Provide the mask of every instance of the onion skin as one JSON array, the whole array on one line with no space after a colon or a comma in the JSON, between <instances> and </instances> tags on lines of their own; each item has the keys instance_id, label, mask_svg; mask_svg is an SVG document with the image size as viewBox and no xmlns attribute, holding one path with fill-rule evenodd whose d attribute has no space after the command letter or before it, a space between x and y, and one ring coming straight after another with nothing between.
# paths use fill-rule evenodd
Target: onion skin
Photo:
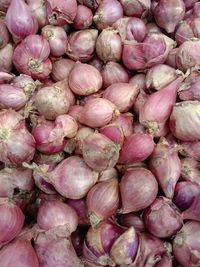
<instances>
[{"instance_id":1,"label":"onion skin","mask_svg":"<svg viewBox=\"0 0 200 267\"><path fill-rule=\"evenodd\" d=\"M179 151L182 156L191 157L199 161L200 161L200 142L198 141L194 142L180 142L179 145Z\"/></svg>"},{"instance_id":2,"label":"onion skin","mask_svg":"<svg viewBox=\"0 0 200 267\"><path fill-rule=\"evenodd\" d=\"M95 171L100 172L98 171L103 171L114 167L116 164L118 160L119 156L119 147L116 145L109 139L105 136L101 134L97 133L93 133L85 138L82 143L82 150L83 158L87 165Z\"/></svg>"},{"instance_id":3,"label":"onion skin","mask_svg":"<svg viewBox=\"0 0 200 267\"><path fill-rule=\"evenodd\" d=\"M139 133L134 133L126 138L121 150L120 153L119 161L117 162L124 164L130 164L136 162L144 161L146 159L150 156L154 149L154 142L151 136L147 134Z\"/></svg>"},{"instance_id":4,"label":"onion skin","mask_svg":"<svg viewBox=\"0 0 200 267\"><path fill-rule=\"evenodd\" d=\"M185 6L183 1L181 0L167 0L169 1L164 0L160 0L153 9L153 13L155 20L160 27L164 29L169 33L170 33L174 32L176 27L179 23L184 17L185 13Z\"/></svg>"},{"instance_id":5,"label":"onion skin","mask_svg":"<svg viewBox=\"0 0 200 267\"><path fill-rule=\"evenodd\" d=\"M145 226L142 218L139 214L135 213L128 213L126 214L122 214L120 217L120 224L126 227L130 227L133 226L136 231L139 232L144 232L145 230Z\"/></svg>"},{"instance_id":6,"label":"onion skin","mask_svg":"<svg viewBox=\"0 0 200 267\"><path fill-rule=\"evenodd\" d=\"M133 133L133 124L134 118L132 113L125 113L121 114L111 122L114 123L114 124L122 129L124 136L125 137L127 137Z\"/></svg>"},{"instance_id":7,"label":"onion skin","mask_svg":"<svg viewBox=\"0 0 200 267\"><path fill-rule=\"evenodd\" d=\"M130 17L134 16L136 17L140 17L146 14L149 10L151 6L151 1L149 0L133 0L129 1L125 0L122 0L120 1L123 7L125 15L129 16Z\"/></svg>"},{"instance_id":8,"label":"onion skin","mask_svg":"<svg viewBox=\"0 0 200 267\"><path fill-rule=\"evenodd\" d=\"M97 8L101 2L103 0L80 0L78 1L81 5L82 4L90 8L92 11L97 9Z\"/></svg>"},{"instance_id":9,"label":"onion skin","mask_svg":"<svg viewBox=\"0 0 200 267\"><path fill-rule=\"evenodd\" d=\"M4 47L0 49L0 68L4 70L10 72L12 68L13 52L14 48L13 50L13 45L10 43L8 43L8 44L4 46Z\"/></svg>"},{"instance_id":10,"label":"onion skin","mask_svg":"<svg viewBox=\"0 0 200 267\"><path fill-rule=\"evenodd\" d=\"M95 29L84 29L86 30L82 30L74 32L69 35L68 41L67 52L66 52L69 57L70 58L76 61L84 62L88 62L93 57L95 50L95 46L98 35L98 31Z\"/></svg>"},{"instance_id":11,"label":"onion skin","mask_svg":"<svg viewBox=\"0 0 200 267\"><path fill-rule=\"evenodd\" d=\"M194 267L198 266L200 258L199 254L200 250L199 235L200 237L200 223L198 222L193 221L189 221L185 223L181 229L177 234L173 242L173 253L175 257L176 260L184 267L185 267L189 266Z\"/></svg>"},{"instance_id":12,"label":"onion skin","mask_svg":"<svg viewBox=\"0 0 200 267\"><path fill-rule=\"evenodd\" d=\"M200 105L199 101L186 101L178 103L173 107L173 109L170 118L170 129L173 135L177 138L183 141L196 141L200 140L200 134L198 128L199 130L200 118L199 114L200 112L200 108L199 110Z\"/></svg>"},{"instance_id":13,"label":"onion skin","mask_svg":"<svg viewBox=\"0 0 200 267\"><path fill-rule=\"evenodd\" d=\"M106 100L107 99L116 105L120 112L126 112L130 110L130 109L134 104L136 99L139 92L139 88L129 83L115 83L106 88L106 89L103 94L103 96Z\"/></svg>"},{"instance_id":14,"label":"onion skin","mask_svg":"<svg viewBox=\"0 0 200 267\"><path fill-rule=\"evenodd\" d=\"M19 44L16 47L13 54L13 63L19 72L22 73L26 74L30 76L34 79L43 79L47 78L50 73L52 69L52 65L51 62L48 57L49 57L50 51L50 47L47 41L42 37L38 35L29 35Z\"/></svg>"},{"instance_id":15,"label":"onion skin","mask_svg":"<svg viewBox=\"0 0 200 267\"><path fill-rule=\"evenodd\" d=\"M22 229L24 222L24 215L21 210L18 206L10 202L6 199L2 199L0 203L0 210L2 217L1 215L0 228L1 235L0 240L0 247L1 247L12 240L13 239L19 234Z\"/></svg>"},{"instance_id":16,"label":"onion skin","mask_svg":"<svg viewBox=\"0 0 200 267\"><path fill-rule=\"evenodd\" d=\"M37 222L40 228L46 230L48 230L55 227L62 226L66 226L70 234L75 231L78 225L78 217L76 211L70 206L60 201L48 201L46 202L40 206L37 217Z\"/></svg>"},{"instance_id":17,"label":"onion skin","mask_svg":"<svg viewBox=\"0 0 200 267\"><path fill-rule=\"evenodd\" d=\"M0 3L0 10L4 12L6 12L11 2L11 0L2 0Z\"/></svg>"},{"instance_id":18,"label":"onion skin","mask_svg":"<svg viewBox=\"0 0 200 267\"><path fill-rule=\"evenodd\" d=\"M173 198L176 184L180 177L181 173L181 162L178 153L177 147L171 146L167 141L165 138L161 138L159 142L157 144L150 158L149 165L149 167L152 172L155 176L166 197L171 198Z\"/></svg>"},{"instance_id":19,"label":"onion skin","mask_svg":"<svg viewBox=\"0 0 200 267\"><path fill-rule=\"evenodd\" d=\"M124 136L122 128L120 126L113 124L115 123L111 123L107 125L100 129L100 134L102 134L107 137L113 142L117 145L120 145L118 146L122 147L124 140Z\"/></svg>"},{"instance_id":20,"label":"onion skin","mask_svg":"<svg viewBox=\"0 0 200 267\"><path fill-rule=\"evenodd\" d=\"M47 15L49 23L56 26L62 26L68 23L71 24L75 18L77 11L77 1L75 0L66 0L68 1L62 0L59 1L55 0L47 0L46 3Z\"/></svg>"},{"instance_id":21,"label":"onion skin","mask_svg":"<svg viewBox=\"0 0 200 267\"><path fill-rule=\"evenodd\" d=\"M67 200L67 204L73 208L77 213L78 217L78 224L81 226L86 226L90 225L90 224L88 216L88 209L86 203L86 199L84 198L80 199L69 199Z\"/></svg>"},{"instance_id":22,"label":"onion skin","mask_svg":"<svg viewBox=\"0 0 200 267\"><path fill-rule=\"evenodd\" d=\"M93 18L94 23L95 23L98 30L102 30L110 26L112 26L112 24L120 18L123 17L123 9L119 1L113 0L102 0L99 5Z\"/></svg>"},{"instance_id":23,"label":"onion skin","mask_svg":"<svg viewBox=\"0 0 200 267\"><path fill-rule=\"evenodd\" d=\"M178 77L177 79L162 89L155 93L151 94L145 102L144 106L143 106L139 112L139 119L140 123L146 126L152 134L156 134L159 130L159 124L161 124L165 123L168 119L171 113L174 104L175 104L177 93L177 91L183 79L182 77ZM162 101L162 106L158 104Z\"/></svg>"},{"instance_id":24,"label":"onion skin","mask_svg":"<svg viewBox=\"0 0 200 267\"><path fill-rule=\"evenodd\" d=\"M91 25L93 21L93 14L91 10L87 7L83 5L78 5L77 10L76 17L75 17L73 25L76 30L80 30L89 28Z\"/></svg>"},{"instance_id":25,"label":"onion skin","mask_svg":"<svg viewBox=\"0 0 200 267\"><path fill-rule=\"evenodd\" d=\"M116 178L111 178L111 179L99 183L93 186L90 190L87 195L87 200L88 214L92 227L94 227L101 221L107 219L116 213L117 210L119 205L119 195L118 182Z\"/></svg>"},{"instance_id":26,"label":"onion skin","mask_svg":"<svg viewBox=\"0 0 200 267\"><path fill-rule=\"evenodd\" d=\"M183 223L181 215L179 211L175 205L174 206L173 202L168 199L163 197L159 197L151 204L149 208L145 211L144 218L145 225L148 231L155 236L161 238L169 237L175 234L181 227Z\"/></svg>"},{"instance_id":27,"label":"onion skin","mask_svg":"<svg viewBox=\"0 0 200 267\"><path fill-rule=\"evenodd\" d=\"M184 220L190 220L199 221L200 223L200 214L199 216L200 209L199 205L200 197L200 193L198 193L194 198L194 199L191 204L190 207L182 212L182 216Z\"/></svg>"},{"instance_id":28,"label":"onion skin","mask_svg":"<svg viewBox=\"0 0 200 267\"><path fill-rule=\"evenodd\" d=\"M48 176L47 181L51 183L60 194L67 198L74 199L80 199L86 196L86 195L89 190L97 181L98 177L98 173L95 172L90 169L86 164L81 157L75 156L71 156L64 160L59 164L56 167L50 174L49 172L49 178Z\"/></svg>"},{"instance_id":29,"label":"onion skin","mask_svg":"<svg viewBox=\"0 0 200 267\"><path fill-rule=\"evenodd\" d=\"M87 101L83 108L79 118L79 122L83 124L93 128L102 127L109 123L112 119L116 118L119 114L118 110L113 103L106 99L100 98L95 98Z\"/></svg>"},{"instance_id":30,"label":"onion skin","mask_svg":"<svg viewBox=\"0 0 200 267\"><path fill-rule=\"evenodd\" d=\"M193 182L199 185L200 185L200 171L199 162L192 158L183 158L181 161L181 176L184 180Z\"/></svg>"},{"instance_id":31,"label":"onion skin","mask_svg":"<svg viewBox=\"0 0 200 267\"><path fill-rule=\"evenodd\" d=\"M45 5L42 0L28 0L26 1L32 12L34 16L37 20L39 27L41 28L48 24L47 17L47 13Z\"/></svg>"},{"instance_id":32,"label":"onion skin","mask_svg":"<svg viewBox=\"0 0 200 267\"><path fill-rule=\"evenodd\" d=\"M138 168L137 167L133 169L126 172L122 178L122 179L120 183L120 189L122 205L122 213L125 214L127 213L139 211L147 207L155 200L158 190L158 185L156 180L153 174L148 170L144 168Z\"/></svg>"},{"instance_id":33,"label":"onion skin","mask_svg":"<svg viewBox=\"0 0 200 267\"><path fill-rule=\"evenodd\" d=\"M6 27L6 23L5 25L4 21L0 20L0 29L1 33L0 40L0 49L4 47L5 47L5 46L9 41L10 38L8 30Z\"/></svg>"},{"instance_id":34,"label":"onion skin","mask_svg":"<svg viewBox=\"0 0 200 267\"><path fill-rule=\"evenodd\" d=\"M54 62L53 63L52 67L52 71L51 75L54 81L61 81L65 79L68 79L70 72L73 68L75 63L73 60L64 58L62 58Z\"/></svg>"},{"instance_id":35,"label":"onion skin","mask_svg":"<svg viewBox=\"0 0 200 267\"><path fill-rule=\"evenodd\" d=\"M96 56L95 56L87 63L93 66L98 70L100 71L98 72L102 72L103 66L103 62L100 60L102 59L100 59ZM103 76L102 77L103 79Z\"/></svg>"},{"instance_id":36,"label":"onion skin","mask_svg":"<svg viewBox=\"0 0 200 267\"><path fill-rule=\"evenodd\" d=\"M15 76L14 74L4 71L0 71L0 84L6 84L12 81Z\"/></svg>"},{"instance_id":37,"label":"onion skin","mask_svg":"<svg viewBox=\"0 0 200 267\"><path fill-rule=\"evenodd\" d=\"M69 84L70 88L75 94L85 96L98 92L101 89L103 81L100 73L96 68L88 64L84 64L79 62L76 62L74 66L69 75ZM79 75L76 74L79 73Z\"/></svg>"},{"instance_id":38,"label":"onion skin","mask_svg":"<svg viewBox=\"0 0 200 267\"><path fill-rule=\"evenodd\" d=\"M24 265L24 266L35 267L39 267L39 264L37 256L33 248L29 242L25 240L17 240L9 244L1 250L0 255L0 264L2 267L13 266L20 267Z\"/></svg>"},{"instance_id":39,"label":"onion skin","mask_svg":"<svg viewBox=\"0 0 200 267\"><path fill-rule=\"evenodd\" d=\"M175 48L169 51L167 58L165 62L166 64L174 68L177 68L176 57L176 53L177 53L179 48L177 48L179 47Z\"/></svg>"}]
</instances>

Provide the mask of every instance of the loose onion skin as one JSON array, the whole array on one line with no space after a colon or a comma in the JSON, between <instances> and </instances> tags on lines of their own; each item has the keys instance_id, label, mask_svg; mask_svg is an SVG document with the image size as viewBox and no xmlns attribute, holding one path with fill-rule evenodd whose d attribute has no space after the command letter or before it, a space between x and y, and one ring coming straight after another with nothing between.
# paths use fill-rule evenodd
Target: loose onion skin
<instances>
[{"instance_id":1,"label":"loose onion skin","mask_svg":"<svg viewBox=\"0 0 200 267\"><path fill-rule=\"evenodd\" d=\"M122 214L127 213L139 211L147 207L155 200L158 190L158 185L156 180L153 174L148 170L144 168L134 168L134 169L127 171L122 178L121 182L120 183L120 189L122 205Z\"/></svg>"}]
</instances>

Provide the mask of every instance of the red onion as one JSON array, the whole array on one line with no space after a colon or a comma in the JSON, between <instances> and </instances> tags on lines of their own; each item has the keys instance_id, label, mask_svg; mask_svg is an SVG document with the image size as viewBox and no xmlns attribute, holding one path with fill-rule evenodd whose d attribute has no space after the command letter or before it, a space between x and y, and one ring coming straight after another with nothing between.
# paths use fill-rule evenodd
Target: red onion
<instances>
[{"instance_id":1,"label":"red onion","mask_svg":"<svg viewBox=\"0 0 200 267\"><path fill-rule=\"evenodd\" d=\"M28 161L32 160L35 152L35 141L32 135L28 131L25 125L25 122L22 116L16 112L10 109L11 110L2 110L0 113L0 161L1 161L7 164L14 164L18 165L24 162L24 161Z\"/></svg>"},{"instance_id":2,"label":"red onion","mask_svg":"<svg viewBox=\"0 0 200 267\"><path fill-rule=\"evenodd\" d=\"M105 88L115 83L127 83L129 80L129 75L126 69L121 65L119 63L110 61L111 62L107 62L103 67L101 75L102 75L103 80L103 84Z\"/></svg>"},{"instance_id":3,"label":"red onion","mask_svg":"<svg viewBox=\"0 0 200 267\"><path fill-rule=\"evenodd\" d=\"M22 229L24 222L24 215L19 207L14 204L6 199L1 199L0 202L0 211L1 215L0 222L0 230L1 234L0 239L0 247L9 242L13 239L19 234Z\"/></svg>"},{"instance_id":4,"label":"red onion","mask_svg":"<svg viewBox=\"0 0 200 267\"><path fill-rule=\"evenodd\" d=\"M179 98L182 100L200 100L200 77L199 73L194 71L185 79L183 84L181 86L179 90Z\"/></svg>"},{"instance_id":5,"label":"red onion","mask_svg":"<svg viewBox=\"0 0 200 267\"><path fill-rule=\"evenodd\" d=\"M115 83L111 85L104 91L103 96L106 100L107 99L116 105L116 106L120 112L127 112L134 104L136 99L139 92L139 88L129 83Z\"/></svg>"},{"instance_id":6,"label":"red onion","mask_svg":"<svg viewBox=\"0 0 200 267\"><path fill-rule=\"evenodd\" d=\"M161 138L159 142L157 144L150 158L149 167L152 172L155 176L166 197L171 198L173 198L175 188L176 184L180 177L181 173L181 162L178 155L178 150L176 146L171 146L167 141L165 138Z\"/></svg>"},{"instance_id":7,"label":"red onion","mask_svg":"<svg viewBox=\"0 0 200 267\"><path fill-rule=\"evenodd\" d=\"M94 228L90 227L86 235L85 241L83 247L83 252L84 260L86 260L91 264L96 264L93 266L106 266L112 264L114 265L113 261L110 258L109 253L112 246L115 241L124 231L124 229L110 220L108 221L106 220L99 223L96 228Z\"/></svg>"},{"instance_id":8,"label":"red onion","mask_svg":"<svg viewBox=\"0 0 200 267\"><path fill-rule=\"evenodd\" d=\"M76 30L80 30L89 28L91 25L93 21L93 14L90 8L87 7L83 5L78 5L76 16L74 20L74 21L73 25Z\"/></svg>"},{"instance_id":9,"label":"red onion","mask_svg":"<svg viewBox=\"0 0 200 267\"><path fill-rule=\"evenodd\" d=\"M70 88L75 94L80 95L89 95L93 93L96 93L102 86L102 78L100 72L94 67L88 64L84 64L79 62L77 62L74 66L72 70L69 75L69 84ZM79 73L79 75L76 74Z\"/></svg>"},{"instance_id":10,"label":"red onion","mask_svg":"<svg viewBox=\"0 0 200 267\"><path fill-rule=\"evenodd\" d=\"M13 45L9 43L7 45L0 49L0 69L2 69L6 71L11 71L12 67L12 63L13 51Z\"/></svg>"},{"instance_id":11,"label":"red onion","mask_svg":"<svg viewBox=\"0 0 200 267\"><path fill-rule=\"evenodd\" d=\"M64 29L60 27L51 25L45 25L47 26L43 27L41 33L44 38L48 40L50 48L51 55L57 57L61 56L65 54L68 41L67 39L67 35Z\"/></svg>"},{"instance_id":12,"label":"red onion","mask_svg":"<svg viewBox=\"0 0 200 267\"><path fill-rule=\"evenodd\" d=\"M5 46L9 41L10 38L9 33L7 29L6 24L5 25L4 21L0 20L0 29L1 33L0 40L0 49L4 47L5 47Z\"/></svg>"},{"instance_id":13,"label":"red onion","mask_svg":"<svg viewBox=\"0 0 200 267\"><path fill-rule=\"evenodd\" d=\"M64 58L62 58L54 62L53 63L52 67L52 71L51 75L54 81L61 81L65 79L68 79L69 75L71 71L74 66L75 62L72 60Z\"/></svg>"},{"instance_id":14,"label":"red onion","mask_svg":"<svg viewBox=\"0 0 200 267\"><path fill-rule=\"evenodd\" d=\"M6 24L15 41L20 41L26 37L37 32L38 28L38 24L36 19L32 13L30 8L29 7L23 0L12 0L10 5L6 14Z\"/></svg>"},{"instance_id":15,"label":"red onion","mask_svg":"<svg viewBox=\"0 0 200 267\"><path fill-rule=\"evenodd\" d=\"M44 0L26 0L26 1L32 12L34 16L37 20L38 24L40 28L43 27L48 24L47 17L47 13L45 5L46 4L42 1Z\"/></svg>"},{"instance_id":16,"label":"red onion","mask_svg":"<svg viewBox=\"0 0 200 267\"><path fill-rule=\"evenodd\" d=\"M195 183L188 181L180 181L182 182L178 182L175 189L174 203L179 207L181 211L187 210L191 205L198 193L199 195L200 191L200 186Z\"/></svg>"},{"instance_id":17,"label":"red onion","mask_svg":"<svg viewBox=\"0 0 200 267\"><path fill-rule=\"evenodd\" d=\"M113 23L118 20L118 19L123 17L123 9L119 1L115 0L102 0L99 5L96 12L94 17L93 18L94 21L98 30L102 30L110 26L112 26Z\"/></svg>"},{"instance_id":18,"label":"red onion","mask_svg":"<svg viewBox=\"0 0 200 267\"><path fill-rule=\"evenodd\" d=\"M133 0L129 1L125 0L120 0L121 3L123 7L125 15L130 16L130 17L133 16L139 17L143 16L148 13L149 10L151 5L151 1L149 0Z\"/></svg>"},{"instance_id":19,"label":"red onion","mask_svg":"<svg viewBox=\"0 0 200 267\"><path fill-rule=\"evenodd\" d=\"M1 71L0 69L0 84L3 84L11 82L15 76L14 74L4 71Z\"/></svg>"},{"instance_id":20,"label":"red onion","mask_svg":"<svg viewBox=\"0 0 200 267\"><path fill-rule=\"evenodd\" d=\"M176 54L179 48L177 48L179 47L175 48L170 51L169 52L169 53L165 62L166 64L174 68L177 68L176 58Z\"/></svg>"},{"instance_id":21,"label":"red onion","mask_svg":"<svg viewBox=\"0 0 200 267\"><path fill-rule=\"evenodd\" d=\"M111 178L111 179L99 183L93 186L90 190L87 195L87 201L88 213L91 225L94 227L101 221L107 219L116 213L117 210L119 205L119 195L118 182L116 178Z\"/></svg>"},{"instance_id":22,"label":"red onion","mask_svg":"<svg viewBox=\"0 0 200 267\"><path fill-rule=\"evenodd\" d=\"M115 123L111 123L107 125L102 128L101 128L99 132L110 139L113 142L117 145L122 146L124 141L124 136L122 128L120 126L113 124Z\"/></svg>"},{"instance_id":23,"label":"red onion","mask_svg":"<svg viewBox=\"0 0 200 267\"><path fill-rule=\"evenodd\" d=\"M196 141L200 139L200 135L199 128L200 120L199 113L200 105L199 101L185 101L183 102L177 103L174 107L171 114L170 121L170 129L173 135L177 138L183 141Z\"/></svg>"},{"instance_id":24,"label":"red onion","mask_svg":"<svg viewBox=\"0 0 200 267\"><path fill-rule=\"evenodd\" d=\"M48 201L50 202L45 202L39 209L37 217L37 222L40 228L45 229L43 230L48 230L55 227L60 226L66 226L66 228L69 232L70 234L75 231L78 225L78 217L75 210L73 208L66 204L61 202L62 201Z\"/></svg>"},{"instance_id":25,"label":"red onion","mask_svg":"<svg viewBox=\"0 0 200 267\"><path fill-rule=\"evenodd\" d=\"M13 56L13 62L15 66L20 73L23 73L31 76L32 78L37 79L43 79L47 78L50 73L52 69L52 65L50 59L49 61L48 57L50 53L50 47L47 41L42 37L38 35L29 35L15 48Z\"/></svg>"},{"instance_id":26,"label":"red onion","mask_svg":"<svg viewBox=\"0 0 200 267\"><path fill-rule=\"evenodd\" d=\"M111 168L111 169L106 170L99 173L99 177L98 181L101 182L106 181L112 178L116 178L117 180L118 176L118 173L116 169L115 168Z\"/></svg>"},{"instance_id":27,"label":"red onion","mask_svg":"<svg viewBox=\"0 0 200 267\"><path fill-rule=\"evenodd\" d=\"M1 0L0 3L0 10L6 12L11 2L11 0Z\"/></svg>"},{"instance_id":28,"label":"red onion","mask_svg":"<svg viewBox=\"0 0 200 267\"><path fill-rule=\"evenodd\" d=\"M95 46L98 34L98 31L95 29L84 29L86 30L75 31L77 32L72 32L69 37L67 49L67 54L69 57L70 58L74 60L78 60L82 62L86 62L90 60L93 56L95 51Z\"/></svg>"},{"instance_id":29,"label":"red onion","mask_svg":"<svg viewBox=\"0 0 200 267\"><path fill-rule=\"evenodd\" d=\"M175 43L174 41L165 35L160 33L149 33L145 38L143 42L144 43L138 43L135 41L125 41L123 49L122 58L124 64L128 69L133 70L138 70L148 68L154 66L158 64L164 63L170 50L174 47Z\"/></svg>"},{"instance_id":30,"label":"red onion","mask_svg":"<svg viewBox=\"0 0 200 267\"><path fill-rule=\"evenodd\" d=\"M151 133L156 134L159 129L160 129L159 124L165 123L168 119L169 117L176 100L177 91L183 79L182 77L178 77L175 81L172 82L161 90L155 93L151 94L145 102L144 106L143 106L139 112L139 117L140 123L141 123L147 127ZM162 102L162 105L159 104Z\"/></svg>"},{"instance_id":31,"label":"red onion","mask_svg":"<svg viewBox=\"0 0 200 267\"><path fill-rule=\"evenodd\" d=\"M49 182L55 187L56 191L60 193L62 195L67 198L75 199L79 199L85 197L90 188L97 182L98 177L98 173L95 172L90 169L86 164L81 157L75 156L71 156L64 160L59 164L56 167L48 176L46 179Z\"/></svg>"},{"instance_id":32,"label":"red onion","mask_svg":"<svg viewBox=\"0 0 200 267\"><path fill-rule=\"evenodd\" d=\"M37 109L41 115L45 116L45 118L51 120L55 120L58 115L66 114L68 112L70 105L73 105L75 101L74 96L70 89L69 90L68 81L64 80L53 84L53 85L41 88L36 94L34 102Z\"/></svg>"},{"instance_id":33,"label":"red onion","mask_svg":"<svg viewBox=\"0 0 200 267\"><path fill-rule=\"evenodd\" d=\"M85 97L81 99L79 103L80 103L80 105L84 106L87 102L93 99L100 98L102 98L103 90L99 90L99 91L88 96L85 96Z\"/></svg>"},{"instance_id":34,"label":"red onion","mask_svg":"<svg viewBox=\"0 0 200 267\"><path fill-rule=\"evenodd\" d=\"M121 215L120 220L120 224L126 227L130 227L133 226L137 232L144 232L145 230L145 226L143 221L140 215L136 213L129 213Z\"/></svg>"},{"instance_id":35,"label":"red onion","mask_svg":"<svg viewBox=\"0 0 200 267\"><path fill-rule=\"evenodd\" d=\"M197 160L200 161L200 142L198 141L196 142L181 142L179 146L179 152L182 154L180 155L192 157Z\"/></svg>"},{"instance_id":36,"label":"red onion","mask_svg":"<svg viewBox=\"0 0 200 267\"><path fill-rule=\"evenodd\" d=\"M32 176L32 170L28 169L20 168L7 168L9 167L2 169L0 172L0 181L1 185L0 192L0 197L6 197L13 198L18 191L23 194L23 192L30 191L34 188L34 184Z\"/></svg>"},{"instance_id":37,"label":"red onion","mask_svg":"<svg viewBox=\"0 0 200 267\"><path fill-rule=\"evenodd\" d=\"M68 238L66 230L58 227L45 232L40 232L35 240L34 239L35 248L39 261L39 266L42 267L53 267L58 266L58 263L60 266L73 267L77 267L81 266L81 264L80 260L76 254L76 253L71 242L70 238Z\"/></svg>"},{"instance_id":38,"label":"red onion","mask_svg":"<svg viewBox=\"0 0 200 267\"><path fill-rule=\"evenodd\" d=\"M153 9L153 13L155 20L160 27L164 29L169 33L170 33L174 32L175 28L184 17L185 13L185 6L183 0L167 0L169 1L163 0L161 0L157 2L159 3L154 4L156 5Z\"/></svg>"},{"instance_id":39,"label":"red onion","mask_svg":"<svg viewBox=\"0 0 200 267\"><path fill-rule=\"evenodd\" d=\"M26 266L33 267L39 267L39 264L37 256L33 248L29 242L25 240L17 240L9 244L0 251L0 266L3 267L13 266L18 267Z\"/></svg>"},{"instance_id":40,"label":"red onion","mask_svg":"<svg viewBox=\"0 0 200 267\"><path fill-rule=\"evenodd\" d=\"M73 105L69 108L68 115L70 115L72 117L78 122L80 115L83 109L83 106L77 105Z\"/></svg>"},{"instance_id":41,"label":"red onion","mask_svg":"<svg viewBox=\"0 0 200 267\"><path fill-rule=\"evenodd\" d=\"M199 162L192 158L183 158L181 161L181 176L184 180L194 182L200 185L200 169Z\"/></svg>"},{"instance_id":42,"label":"red onion","mask_svg":"<svg viewBox=\"0 0 200 267\"><path fill-rule=\"evenodd\" d=\"M96 52L98 56L104 63L110 61L120 61L122 52L122 43L121 39L116 30L114 30L111 28L106 28L108 29L104 29L100 34L97 39L96 46ZM109 1L111 0L106 0Z\"/></svg>"},{"instance_id":43,"label":"red onion","mask_svg":"<svg viewBox=\"0 0 200 267\"><path fill-rule=\"evenodd\" d=\"M200 223L198 222L193 221L189 221L185 223L181 229L177 234L173 242L173 251L175 258L183 267L187 267L189 266L194 267L198 266L200 259L199 253L200 251L200 244L199 240L200 234Z\"/></svg>"},{"instance_id":44,"label":"red onion","mask_svg":"<svg viewBox=\"0 0 200 267\"><path fill-rule=\"evenodd\" d=\"M125 137L127 137L133 133L133 114L129 113L122 113L124 114L120 114L116 119L114 119L112 123L117 126L119 126L122 130Z\"/></svg>"},{"instance_id":45,"label":"red onion","mask_svg":"<svg viewBox=\"0 0 200 267\"><path fill-rule=\"evenodd\" d=\"M82 151L84 160L90 168L91 168L96 171L101 171L109 169L115 166L118 160L119 156L119 147L116 145L109 139L105 136L101 134L97 133L93 133L85 138L82 143Z\"/></svg>"},{"instance_id":46,"label":"red onion","mask_svg":"<svg viewBox=\"0 0 200 267\"><path fill-rule=\"evenodd\" d=\"M69 199L67 200L67 204L74 208L74 209L77 213L78 217L78 224L81 226L86 226L90 224L89 222L88 213L88 209L86 204L86 200L83 198L81 199Z\"/></svg>"},{"instance_id":47,"label":"red onion","mask_svg":"<svg viewBox=\"0 0 200 267\"><path fill-rule=\"evenodd\" d=\"M173 203L173 202L168 199L163 197L159 197L153 202L149 208L145 211L144 218L145 225L148 231L155 236L160 238L169 237L175 234L181 227L183 223L181 216L177 208Z\"/></svg>"},{"instance_id":48,"label":"red onion","mask_svg":"<svg viewBox=\"0 0 200 267\"><path fill-rule=\"evenodd\" d=\"M86 234L86 230L83 228L77 228L76 231L74 231L71 235L71 240L74 248L78 256L82 256L82 251L84 240Z\"/></svg>"},{"instance_id":49,"label":"red onion","mask_svg":"<svg viewBox=\"0 0 200 267\"><path fill-rule=\"evenodd\" d=\"M119 115L119 111L118 110L113 103L106 99L100 98L95 98L87 101L83 108L79 118L79 122L93 128L102 127L109 123L111 120Z\"/></svg>"},{"instance_id":50,"label":"red onion","mask_svg":"<svg viewBox=\"0 0 200 267\"><path fill-rule=\"evenodd\" d=\"M103 62L96 56L95 56L87 63L93 66L98 70L101 72L102 72L103 66Z\"/></svg>"},{"instance_id":51,"label":"red onion","mask_svg":"<svg viewBox=\"0 0 200 267\"><path fill-rule=\"evenodd\" d=\"M133 169L126 172L122 178L121 182L120 183L120 189L122 205L122 213L126 213L139 211L147 207L155 200L158 190L158 185L154 176L150 171L144 168L137 168L137 167Z\"/></svg>"},{"instance_id":52,"label":"red onion","mask_svg":"<svg viewBox=\"0 0 200 267\"><path fill-rule=\"evenodd\" d=\"M54 0L48 0L46 1L47 15L49 23L53 25L62 26L68 23L72 23L76 15L77 9L77 1L75 0L58 0L60 1Z\"/></svg>"},{"instance_id":53,"label":"red onion","mask_svg":"<svg viewBox=\"0 0 200 267\"><path fill-rule=\"evenodd\" d=\"M179 47L176 54L176 61L178 68L184 71L185 71L190 68L199 66L199 62L200 58L199 55L200 45L200 41L197 39L193 40L186 41L182 44Z\"/></svg>"},{"instance_id":54,"label":"red onion","mask_svg":"<svg viewBox=\"0 0 200 267\"><path fill-rule=\"evenodd\" d=\"M154 142L152 136L149 135L144 133L134 133L126 138L120 152L119 163L127 164L131 164L131 163L143 161L149 157L153 151L154 149Z\"/></svg>"},{"instance_id":55,"label":"red onion","mask_svg":"<svg viewBox=\"0 0 200 267\"><path fill-rule=\"evenodd\" d=\"M175 80L178 76L178 72L173 68L165 64L159 64L149 69L146 76L146 87L150 89L159 90L166 86Z\"/></svg>"}]
</instances>

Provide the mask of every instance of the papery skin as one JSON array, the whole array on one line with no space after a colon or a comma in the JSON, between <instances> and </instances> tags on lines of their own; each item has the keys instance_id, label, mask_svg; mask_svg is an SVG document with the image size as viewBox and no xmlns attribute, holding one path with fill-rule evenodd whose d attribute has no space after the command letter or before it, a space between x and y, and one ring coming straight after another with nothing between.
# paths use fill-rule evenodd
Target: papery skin
<instances>
[{"instance_id":1,"label":"papery skin","mask_svg":"<svg viewBox=\"0 0 200 267\"><path fill-rule=\"evenodd\" d=\"M4 46L4 47L0 49L0 68L6 71L10 72L12 69L13 52L14 48L12 44L10 43L8 43L8 44Z\"/></svg>"},{"instance_id":2,"label":"papery skin","mask_svg":"<svg viewBox=\"0 0 200 267\"><path fill-rule=\"evenodd\" d=\"M83 5L78 5L77 10L76 17L75 17L73 25L76 30L78 30L85 29L90 27L93 21L93 14L91 10L87 7Z\"/></svg>"},{"instance_id":3,"label":"papery skin","mask_svg":"<svg viewBox=\"0 0 200 267\"><path fill-rule=\"evenodd\" d=\"M126 15L131 17L132 16L140 17L144 15L145 16L149 12L151 5L151 1L149 0L134 0L130 1L124 0L122 0L120 1L123 7L125 15Z\"/></svg>"},{"instance_id":4,"label":"papery skin","mask_svg":"<svg viewBox=\"0 0 200 267\"><path fill-rule=\"evenodd\" d=\"M179 145L179 150L180 154L186 157L191 157L199 161L200 161L200 141L195 141L197 142L193 141L195 142L180 142Z\"/></svg>"}]
</instances>

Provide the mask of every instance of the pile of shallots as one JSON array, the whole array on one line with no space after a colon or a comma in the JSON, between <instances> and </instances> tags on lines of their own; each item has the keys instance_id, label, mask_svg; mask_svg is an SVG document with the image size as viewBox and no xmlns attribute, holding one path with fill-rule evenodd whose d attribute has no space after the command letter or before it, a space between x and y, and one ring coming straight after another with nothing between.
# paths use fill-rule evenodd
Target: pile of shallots
<instances>
[{"instance_id":1,"label":"pile of shallots","mask_svg":"<svg viewBox=\"0 0 200 267\"><path fill-rule=\"evenodd\" d=\"M193 0L0 0L0 267L183 267L200 267L200 1Z\"/></svg>"}]
</instances>

